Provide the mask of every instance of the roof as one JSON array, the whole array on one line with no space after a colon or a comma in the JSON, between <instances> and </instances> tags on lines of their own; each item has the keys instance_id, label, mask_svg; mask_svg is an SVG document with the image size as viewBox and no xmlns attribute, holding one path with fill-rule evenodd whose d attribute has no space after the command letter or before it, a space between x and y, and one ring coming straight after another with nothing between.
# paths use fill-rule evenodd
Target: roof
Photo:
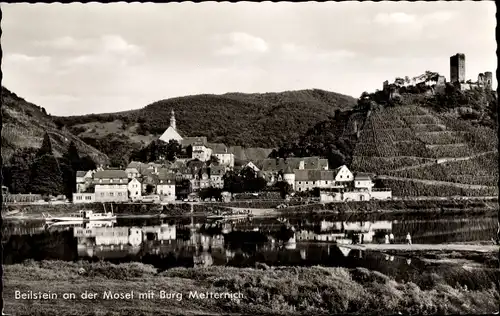
<instances>
[{"instance_id":1,"label":"roof","mask_svg":"<svg viewBox=\"0 0 500 316\"><path fill-rule=\"evenodd\" d=\"M225 167L223 166L213 166L211 167L210 168L210 175L224 175L225 173Z\"/></svg>"},{"instance_id":2,"label":"roof","mask_svg":"<svg viewBox=\"0 0 500 316\"><path fill-rule=\"evenodd\" d=\"M199 136L197 137L185 137L182 141L182 145L186 147L195 143L202 143L203 145L207 144L207 137L203 136Z\"/></svg>"},{"instance_id":3,"label":"roof","mask_svg":"<svg viewBox=\"0 0 500 316\"><path fill-rule=\"evenodd\" d=\"M127 167L125 170L125 172L130 173L139 173L138 169L136 168L131 168Z\"/></svg>"},{"instance_id":4,"label":"roof","mask_svg":"<svg viewBox=\"0 0 500 316\"><path fill-rule=\"evenodd\" d=\"M304 163L304 169L316 170L321 168L320 165L320 161L319 157L293 157L285 159L281 158L277 159L271 158L264 159L261 164L262 164L261 169L256 163L256 166L263 171L274 171L285 170L289 165L292 170L299 169L301 161L305 162Z\"/></svg>"},{"instance_id":5,"label":"roof","mask_svg":"<svg viewBox=\"0 0 500 316\"><path fill-rule=\"evenodd\" d=\"M171 140L176 140L180 142L182 142L183 139L181 135L171 126L169 126L165 131L159 138L161 140L165 142L169 142Z\"/></svg>"},{"instance_id":6,"label":"roof","mask_svg":"<svg viewBox=\"0 0 500 316\"><path fill-rule=\"evenodd\" d=\"M165 169L163 169L159 171L158 178L160 181L161 184L161 181L167 181L174 182L175 180L175 175L174 173L169 171Z\"/></svg>"},{"instance_id":7,"label":"roof","mask_svg":"<svg viewBox=\"0 0 500 316\"><path fill-rule=\"evenodd\" d=\"M321 169L328 169L329 164L328 163L328 159L319 159L319 164Z\"/></svg>"},{"instance_id":8,"label":"roof","mask_svg":"<svg viewBox=\"0 0 500 316\"><path fill-rule=\"evenodd\" d=\"M354 176L355 180L371 180L371 178L369 174L363 173L356 173L355 178Z\"/></svg>"},{"instance_id":9,"label":"roof","mask_svg":"<svg viewBox=\"0 0 500 316\"><path fill-rule=\"evenodd\" d=\"M95 173L94 174L94 179L109 179L124 178L128 178L127 173L123 170L101 170L103 171L98 171Z\"/></svg>"},{"instance_id":10,"label":"roof","mask_svg":"<svg viewBox=\"0 0 500 316\"><path fill-rule=\"evenodd\" d=\"M288 165L285 170L284 173L285 174L294 174L294 173L291 168L290 165Z\"/></svg>"},{"instance_id":11,"label":"roof","mask_svg":"<svg viewBox=\"0 0 500 316\"><path fill-rule=\"evenodd\" d=\"M142 183L143 179L141 178L133 178L131 179L130 179L129 183L135 180L139 182L140 183Z\"/></svg>"},{"instance_id":12,"label":"roof","mask_svg":"<svg viewBox=\"0 0 500 316\"><path fill-rule=\"evenodd\" d=\"M86 175L87 171L77 171L76 174L77 177L84 177Z\"/></svg>"},{"instance_id":13,"label":"roof","mask_svg":"<svg viewBox=\"0 0 500 316\"><path fill-rule=\"evenodd\" d=\"M209 143L208 142L207 147L211 148L214 154L229 154L228 149L225 144L221 143Z\"/></svg>"},{"instance_id":14,"label":"roof","mask_svg":"<svg viewBox=\"0 0 500 316\"><path fill-rule=\"evenodd\" d=\"M321 180L326 181L334 181L334 171L332 170L308 170L302 169L304 170L296 170L294 171L295 175L295 181L317 181Z\"/></svg>"}]
</instances>

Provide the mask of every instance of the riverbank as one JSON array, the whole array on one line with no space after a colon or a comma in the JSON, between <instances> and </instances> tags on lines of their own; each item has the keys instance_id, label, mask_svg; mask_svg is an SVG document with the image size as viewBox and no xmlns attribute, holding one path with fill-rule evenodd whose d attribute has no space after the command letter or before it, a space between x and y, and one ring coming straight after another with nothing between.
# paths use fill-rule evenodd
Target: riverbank
<instances>
[{"instance_id":1,"label":"riverbank","mask_svg":"<svg viewBox=\"0 0 500 316\"><path fill-rule=\"evenodd\" d=\"M139 263L120 264L79 262L45 261L39 262L28 261L22 264L4 265L4 312L13 315L87 315L89 311L94 315L137 315L256 314L260 315L333 314L355 313L360 314L490 314L498 311L499 292L498 287L498 272L488 270L472 273L462 270L448 267L438 276L438 272L417 274L417 279L407 282L398 281L381 273L362 268L286 267L268 267L264 265L259 269L220 267L198 268L177 268L161 272L150 266ZM30 291L56 293L58 297L51 300L29 300L15 299L15 291L28 295ZM104 292L114 293L132 293L133 298L113 299L103 299ZM213 297L212 293L234 293L234 299ZM81 293L96 292L98 297L91 299L81 299ZM62 299L63 293L75 293L76 298L68 300ZM153 292L155 297L139 298L139 293ZM161 291L173 294L170 298L160 298ZM212 297L200 298L199 293L209 293Z\"/></svg>"}]
</instances>

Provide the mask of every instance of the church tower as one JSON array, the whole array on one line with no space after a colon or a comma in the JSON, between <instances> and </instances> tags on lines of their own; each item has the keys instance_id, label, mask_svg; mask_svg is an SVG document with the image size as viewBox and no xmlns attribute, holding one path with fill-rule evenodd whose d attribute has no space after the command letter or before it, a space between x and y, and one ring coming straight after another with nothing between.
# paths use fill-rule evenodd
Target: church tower
<instances>
[{"instance_id":1,"label":"church tower","mask_svg":"<svg viewBox=\"0 0 500 316\"><path fill-rule=\"evenodd\" d=\"M175 131L176 129L176 123L174 111L172 108L171 113L170 125Z\"/></svg>"}]
</instances>

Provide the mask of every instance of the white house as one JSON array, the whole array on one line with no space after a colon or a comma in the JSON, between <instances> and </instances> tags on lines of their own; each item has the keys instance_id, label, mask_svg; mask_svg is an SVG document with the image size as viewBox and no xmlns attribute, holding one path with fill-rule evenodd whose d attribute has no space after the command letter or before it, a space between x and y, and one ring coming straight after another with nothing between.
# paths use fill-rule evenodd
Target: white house
<instances>
[{"instance_id":1,"label":"white house","mask_svg":"<svg viewBox=\"0 0 500 316\"><path fill-rule=\"evenodd\" d=\"M356 189L365 190L371 191L374 185L373 181L372 180L369 175L361 173L357 173L354 178L354 186Z\"/></svg>"},{"instance_id":2,"label":"white house","mask_svg":"<svg viewBox=\"0 0 500 316\"><path fill-rule=\"evenodd\" d=\"M93 171L89 170L90 171L77 171L76 174L76 192L79 193L83 193L88 188L91 183Z\"/></svg>"},{"instance_id":3,"label":"white house","mask_svg":"<svg viewBox=\"0 0 500 316\"><path fill-rule=\"evenodd\" d=\"M260 171L260 169L251 161L249 162L242 167L242 169L246 168L250 168L256 172L256 173Z\"/></svg>"},{"instance_id":4,"label":"white house","mask_svg":"<svg viewBox=\"0 0 500 316\"><path fill-rule=\"evenodd\" d=\"M212 156L214 156L219 160L219 164L233 168L234 166L234 154L229 152L227 148L224 144L220 143L213 143L208 145L208 146L212 151Z\"/></svg>"},{"instance_id":5,"label":"white house","mask_svg":"<svg viewBox=\"0 0 500 316\"><path fill-rule=\"evenodd\" d=\"M347 167L346 165L343 165L335 169L334 170L334 175L335 173L334 180L337 182L352 182L354 179L354 177L352 173Z\"/></svg>"},{"instance_id":6,"label":"white house","mask_svg":"<svg viewBox=\"0 0 500 316\"><path fill-rule=\"evenodd\" d=\"M139 200L141 199L142 195L142 184L140 179L134 177L128 184L128 189L129 197L132 201Z\"/></svg>"},{"instance_id":7,"label":"white house","mask_svg":"<svg viewBox=\"0 0 500 316\"><path fill-rule=\"evenodd\" d=\"M103 170L95 172L93 181L95 188L95 198L96 202L124 202L128 201L128 177L124 170Z\"/></svg>"},{"instance_id":8,"label":"white house","mask_svg":"<svg viewBox=\"0 0 500 316\"><path fill-rule=\"evenodd\" d=\"M133 179L134 178L140 177L141 174L140 173L137 168L131 168L127 167L125 170L129 179Z\"/></svg>"},{"instance_id":9,"label":"white house","mask_svg":"<svg viewBox=\"0 0 500 316\"><path fill-rule=\"evenodd\" d=\"M159 173L157 182L156 191L160 196L162 201L174 201L176 197L175 188L175 174L166 172L163 170Z\"/></svg>"},{"instance_id":10,"label":"white house","mask_svg":"<svg viewBox=\"0 0 500 316\"><path fill-rule=\"evenodd\" d=\"M208 161L210 158L212 154L212 149L206 146L202 143L198 143L194 143L192 146L192 159L197 159L201 161Z\"/></svg>"}]
</instances>

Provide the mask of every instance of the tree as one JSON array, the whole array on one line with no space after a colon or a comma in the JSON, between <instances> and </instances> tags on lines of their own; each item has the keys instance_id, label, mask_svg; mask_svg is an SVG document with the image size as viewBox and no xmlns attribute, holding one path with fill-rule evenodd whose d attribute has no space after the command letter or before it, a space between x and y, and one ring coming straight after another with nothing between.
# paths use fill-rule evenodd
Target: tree
<instances>
[{"instance_id":1,"label":"tree","mask_svg":"<svg viewBox=\"0 0 500 316\"><path fill-rule=\"evenodd\" d=\"M165 155L167 160L171 161L175 161L176 157L181 155L182 153L182 147L177 140L170 140L168 144L166 146Z\"/></svg>"},{"instance_id":2,"label":"tree","mask_svg":"<svg viewBox=\"0 0 500 316\"><path fill-rule=\"evenodd\" d=\"M37 157L41 157L47 154L53 154L52 145L50 137L48 133L46 132L43 139L42 144L37 153Z\"/></svg>"},{"instance_id":3,"label":"tree","mask_svg":"<svg viewBox=\"0 0 500 316\"><path fill-rule=\"evenodd\" d=\"M52 154L46 154L37 159L31 166L30 183L32 193L57 195L64 192L63 178L63 174L58 161Z\"/></svg>"},{"instance_id":4,"label":"tree","mask_svg":"<svg viewBox=\"0 0 500 316\"><path fill-rule=\"evenodd\" d=\"M275 185L278 189L280 193L280 195L283 199L292 192L292 186L288 183L284 181L280 181L275 184Z\"/></svg>"},{"instance_id":5,"label":"tree","mask_svg":"<svg viewBox=\"0 0 500 316\"><path fill-rule=\"evenodd\" d=\"M219 160L217 157L212 155L209 160L208 159L207 165L212 166L218 166L220 161Z\"/></svg>"},{"instance_id":6,"label":"tree","mask_svg":"<svg viewBox=\"0 0 500 316\"><path fill-rule=\"evenodd\" d=\"M147 184L146 187L145 192L146 190L146 194L148 194L148 195L153 193L154 191L154 187L155 189L154 185L150 184Z\"/></svg>"}]
</instances>

